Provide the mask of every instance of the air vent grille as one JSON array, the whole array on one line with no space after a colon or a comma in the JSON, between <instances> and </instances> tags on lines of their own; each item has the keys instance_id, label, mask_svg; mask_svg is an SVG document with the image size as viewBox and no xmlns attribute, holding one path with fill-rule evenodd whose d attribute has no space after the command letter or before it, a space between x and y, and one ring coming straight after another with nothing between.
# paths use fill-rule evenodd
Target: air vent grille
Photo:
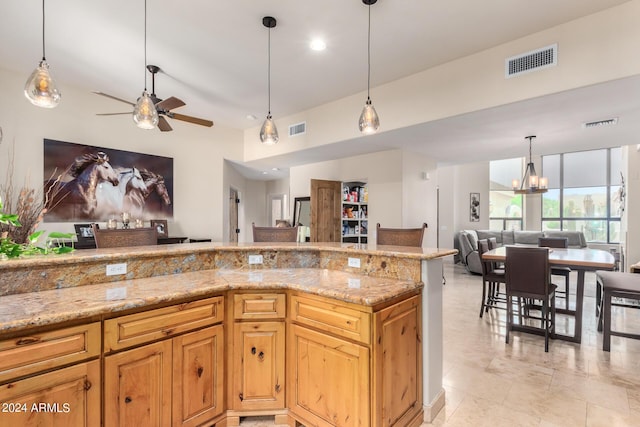
<instances>
[{"instance_id":1,"label":"air vent grille","mask_svg":"<svg viewBox=\"0 0 640 427\"><path fill-rule=\"evenodd\" d=\"M617 118L611 118L609 119L601 120L597 121L589 122L584 123L583 126L585 128L592 128L599 127L603 126L616 125L618 120Z\"/></svg>"},{"instance_id":2,"label":"air vent grille","mask_svg":"<svg viewBox=\"0 0 640 427\"><path fill-rule=\"evenodd\" d=\"M291 137L301 135L306 133L306 122L302 122L295 124L289 125L289 134L288 132L289 137Z\"/></svg>"},{"instance_id":3,"label":"air vent grille","mask_svg":"<svg viewBox=\"0 0 640 427\"><path fill-rule=\"evenodd\" d=\"M557 65L557 58L558 44L549 46L525 53L508 58L505 61L505 77L508 78Z\"/></svg>"}]
</instances>

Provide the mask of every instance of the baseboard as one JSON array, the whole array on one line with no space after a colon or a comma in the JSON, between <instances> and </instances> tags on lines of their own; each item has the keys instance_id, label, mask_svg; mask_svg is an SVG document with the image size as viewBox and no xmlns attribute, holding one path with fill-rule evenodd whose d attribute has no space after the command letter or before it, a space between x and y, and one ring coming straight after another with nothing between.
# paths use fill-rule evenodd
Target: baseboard
<instances>
[{"instance_id":1,"label":"baseboard","mask_svg":"<svg viewBox=\"0 0 640 427\"><path fill-rule=\"evenodd\" d=\"M423 405L424 413L424 422L431 423L435 419L440 411L445 405L445 391L443 387L434 400L428 405Z\"/></svg>"}]
</instances>

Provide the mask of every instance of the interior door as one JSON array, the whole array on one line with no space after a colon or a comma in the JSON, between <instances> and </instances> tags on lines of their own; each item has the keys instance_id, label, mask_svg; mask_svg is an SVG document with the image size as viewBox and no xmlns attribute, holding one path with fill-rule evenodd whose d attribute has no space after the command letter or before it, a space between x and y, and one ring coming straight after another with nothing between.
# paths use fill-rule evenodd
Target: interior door
<instances>
[{"instance_id":1,"label":"interior door","mask_svg":"<svg viewBox=\"0 0 640 427\"><path fill-rule=\"evenodd\" d=\"M317 180L311 179L311 242L341 242L341 193L342 183L339 181Z\"/></svg>"},{"instance_id":2,"label":"interior door","mask_svg":"<svg viewBox=\"0 0 640 427\"><path fill-rule=\"evenodd\" d=\"M238 242L238 234L239 230L238 225L238 206L239 202L237 190L230 188L229 207L229 242Z\"/></svg>"}]
</instances>

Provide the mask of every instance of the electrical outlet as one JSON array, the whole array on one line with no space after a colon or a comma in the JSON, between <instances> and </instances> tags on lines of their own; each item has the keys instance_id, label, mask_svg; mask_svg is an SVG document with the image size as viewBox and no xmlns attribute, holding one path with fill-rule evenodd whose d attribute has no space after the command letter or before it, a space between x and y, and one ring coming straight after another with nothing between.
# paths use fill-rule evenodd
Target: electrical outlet
<instances>
[{"instance_id":1,"label":"electrical outlet","mask_svg":"<svg viewBox=\"0 0 640 427\"><path fill-rule=\"evenodd\" d=\"M121 300L126 298L127 294L127 288L125 287L120 287L116 288L106 289L106 299L109 300Z\"/></svg>"},{"instance_id":2,"label":"electrical outlet","mask_svg":"<svg viewBox=\"0 0 640 427\"><path fill-rule=\"evenodd\" d=\"M356 268L360 268L360 259L358 258L353 258L349 257L348 260L348 266L351 267Z\"/></svg>"},{"instance_id":3,"label":"electrical outlet","mask_svg":"<svg viewBox=\"0 0 640 427\"><path fill-rule=\"evenodd\" d=\"M360 279L354 278L349 278L348 281L348 288L354 289L358 289L361 287L360 284Z\"/></svg>"},{"instance_id":4,"label":"electrical outlet","mask_svg":"<svg viewBox=\"0 0 640 427\"><path fill-rule=\"evenodd\" d=\"M261 255L249 255L248 260L249 264L252 265L259 264L263 264L263 256Z\"/></svg>"},{"instance_id":5,"label":"electrical outlet","mask_svg":"<svg viewBox=\"0 0 640 427\"><path fill-rule=\"evenodd\" d=\"M106 274L107 276L118 275L126 274L127 272L127 264L125 263L120 263L116 264L108 264L106 267Z\"/></svg>"}]
</instances>

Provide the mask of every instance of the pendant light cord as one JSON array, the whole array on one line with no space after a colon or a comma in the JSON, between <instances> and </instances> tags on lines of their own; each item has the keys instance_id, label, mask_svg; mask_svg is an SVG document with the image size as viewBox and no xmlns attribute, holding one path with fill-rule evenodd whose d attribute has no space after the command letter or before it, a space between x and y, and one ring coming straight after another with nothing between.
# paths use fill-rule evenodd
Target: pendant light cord
<instances>
[{"instance_id":1,"label":"pendant light cord","mask_svg":"<svg viewBox=\"0 0 640 427\"><path fill-rule=\"evenodd\" d=\"M271 116L270 105L270 83L271 77L270 79L271 69L271 43L270 39L271 33L271 28L269 28L268 35L268 115Z\"/></svg>"},{"instance_id":2,"label":"pendant light cord","mask_svg":"<svg viewBox=\"0 0 640 427\"><path fill-rule=\"evenodd\" d=\"M371 53L370 44L371 34L371 4L369 4L368 7L368 47L367 51L368 55L368 71L367 92L367 96L368 102L370 99L370 79L371 59L370 61Z\"/></svg>"},{"instance_id":3,"label":"pendant light cord","mask_svg":"<svg viewBox=\"0 0 640 427\"><path fill-rule=\"evenodd\" d=\"M144 3L144 70L143 68L144 76L144 92L147 92L146 80L147 52L147 0L145 0Z\"/></svg>"},{"instance_id":4,"label":"pendant light cord","mask_svg":"<svg viewBox=\"0 0 640 427\"><path fill-rule=\"evenodd\" d=\"M42 61L46 61L45 50L45 0L42 0L42 48L43 54Z\"/></svg>"}]
</instances>

